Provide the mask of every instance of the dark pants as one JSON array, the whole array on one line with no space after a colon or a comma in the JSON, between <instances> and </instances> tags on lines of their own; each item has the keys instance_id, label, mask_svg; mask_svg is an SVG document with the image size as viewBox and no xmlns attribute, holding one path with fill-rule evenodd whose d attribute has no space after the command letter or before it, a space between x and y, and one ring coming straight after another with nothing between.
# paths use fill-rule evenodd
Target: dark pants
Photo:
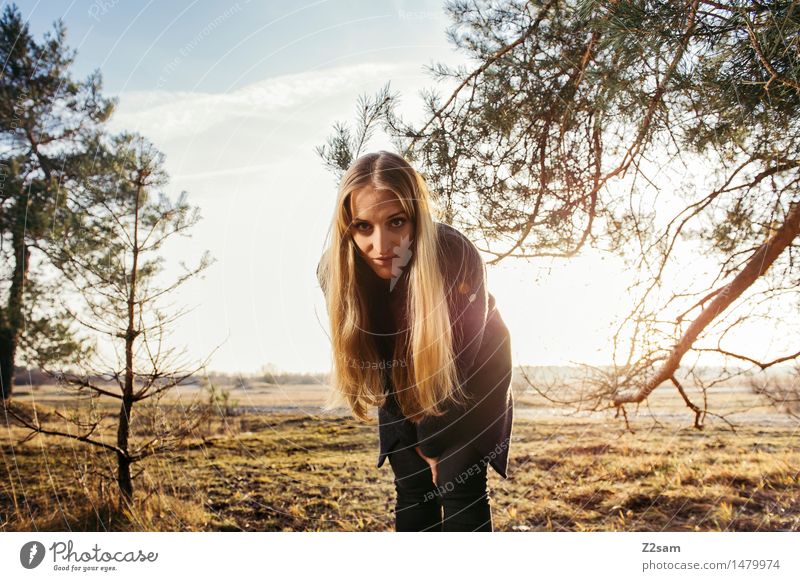
<instances>
[{"instance_id":1,"label":"dark pants","mask_svg":"<svg viewBox=\"0 0 800 581\"><path fill-rule=\"evenodd\" d=\"M418 453L413 446L401 442L389 453L388 458L395 475L396 502L395 511L395 531L478 531L491 532L493 528L487 488L487 465L482 456L472 445L464 444L445 449L437 461L437 484L433 483L431 467Z\"/></svg>"}]
</instances>

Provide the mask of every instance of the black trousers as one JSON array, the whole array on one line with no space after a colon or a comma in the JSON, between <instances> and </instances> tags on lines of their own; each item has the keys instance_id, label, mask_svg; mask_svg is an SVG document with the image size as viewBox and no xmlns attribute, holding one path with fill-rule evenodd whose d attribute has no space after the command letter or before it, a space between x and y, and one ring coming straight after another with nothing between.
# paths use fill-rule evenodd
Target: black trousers
<instances>
[{"instance_id":1,"label":"black trousers","mask_svg":"<svg viewBox=\"0 0 800 581\"><path fill-rule=\"evenodd\" d=\"M487 464L482 455L470 444L459 444L445 449L437 459L437 482L433 483L432 472L428 463L419 455L414 446L400 441L389 454L388 458L395 475L396 502L395 511L395 530L399 532L410 531L478 531L489 532L493 530L489 496L487 490Z\"/></svg>"}]
</instances>

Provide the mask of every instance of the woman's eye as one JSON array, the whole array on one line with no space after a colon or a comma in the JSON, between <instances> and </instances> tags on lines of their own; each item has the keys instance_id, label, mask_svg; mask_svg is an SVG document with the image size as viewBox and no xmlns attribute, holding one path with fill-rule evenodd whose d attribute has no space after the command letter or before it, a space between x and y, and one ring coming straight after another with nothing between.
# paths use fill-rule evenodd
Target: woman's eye
<instances>
[{"instance_id":1,"label":"woman's eye","mask_svg":"<svg viewBox=\"0 0 800 581\"><path fill-rule=\"evenodd\" d=\"M390 223L394 227L398 228L404 226L407 220L404 216L391 219ZM354 228L358 231L362 232L366 232L371 229L371 225L366 222L355 223Z\"/></svg>"}]
</instances>

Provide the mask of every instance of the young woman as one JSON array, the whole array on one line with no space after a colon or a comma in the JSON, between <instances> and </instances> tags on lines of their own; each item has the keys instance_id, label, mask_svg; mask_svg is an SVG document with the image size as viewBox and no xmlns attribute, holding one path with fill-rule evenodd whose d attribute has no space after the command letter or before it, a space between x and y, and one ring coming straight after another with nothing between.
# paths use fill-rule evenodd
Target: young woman
<instances>
[{"instance_id":1,"label":"young woman","mask_svg":"<svg viewBox=\"0 0 800 581\"><path fill-rule=\"evenodd\" d=\"M342 177L327 247L316 271L326 298L334 357L332 384L339 401L345 401L356 418L370 423L369 408L378 407L380 446L378 468L388 458L396 479L395 530L400 531L493 531L493 526L487 491L487 468L489 464L505 479L512 425L511 356L509 333L486 286L485 266L475 246L459 230L432 220L427 187L422 177L399 155L382 151L361 156Z\"/></svg>"}]
</instances>

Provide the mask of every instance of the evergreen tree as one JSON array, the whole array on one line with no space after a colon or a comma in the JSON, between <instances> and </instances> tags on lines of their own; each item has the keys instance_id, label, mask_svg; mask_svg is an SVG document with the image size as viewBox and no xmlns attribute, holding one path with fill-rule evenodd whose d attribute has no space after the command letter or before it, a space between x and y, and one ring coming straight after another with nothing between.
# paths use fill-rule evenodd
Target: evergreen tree
<instances>
[{"instance_id":1,"label":"evergreen tree","mask_svg":"<svg viewBox=\"0 0 800 581\"><path fill-rule=\"evenodd\" d=\"M370 126L381 122L401 152L423 171L449 221L457 223L476 239L494 241L499 248L482 248L494 263L507 258L573 257L587 247L618 253L639 276L629 290L632 308L614 334L614 354L621 357L611 372L595 368L591 387L580 399L596 408L643 401L660 384L671 382L694 414L699 428L707 410L690 401L676 373L685 355L712 352L734 362L747 362L761 369L800 358L800 353L782 353L768 360L725 348L725 334L742 323L771 318L770 302L792 310L796 319L800 280L796 257L800 227L800 6L796 1L706 0L507 0L500 2L460 0L448 2L450 42L470 57L471 66L455 68L437 64L430 68L437 81L452 83L444 99L434 90L425 92L426 118L419 124L406 123L395 115L397 97L384 88L375 99L361 99L357 130L338 124L325 146L317 149L327 165L341 172ZM663 297L665 276L680 278L681 262L699 252L718 258L719 271L713 279L680 282L683 289ZM692 161L708 169L708 184L703 191L692 181L656 186L657 174ZM671 197L675 208L666 219L653 210L659 197ZM728 308L738 300L736 317ZM378 106L382 114L369 115Z\"/></svg>"},{"instance_id":2,"label":"evergreen tree","mask_svg":"<svg viewBox=\"0 0 800 581\"><path fill-rule=\"evenodd\" d=\"M184 311L174 311L163 306L174 290L212 264L208 253L203 254L196 266L185 268L171 283L163 284L162 269L164 244L172 237L187 234L200 218L198 209L188 204L185 191L174 201L159 190L167 184L163 155L142 136L124 133L104 141L95 153L96 164L105 171L84 182L86 198L94 210L80 215L80 227L66 233L51 258L68 283L63 287L76 290L81 300L74 316L97 341L75 364L52 372L62 385L95 398L113 398L119 402L115 444L106 440L102 428L103 416L94 406L70 419L76 426L69 430L43 409L35 410L16 404L6 406L11 416L32 432L71 438L116 454L120 504L125 507L134 497L132 465L152 455L173 450L207 418L208 407L195 404L182 408L178 417L171 416L160 400L171 390L194 376L207 362L194 366L185 362L184 353L170 343L168 336L171 328Z\"/></svg>"},{"instance_id":3,"label":"evergreen tree","mask_svg":"<svg viewBox=\"0 0 800 581\"><path fill-rule=\"evenodd\" d=\"M15 362L20 354L37 363L71 359L80 354L82 345L72 337L69 321L58 305L58 283L47 276L48 258L65 230L71 228L78 215L86 210L84 182L96 171L93 160L100 134L113 109L113 101L101 97L101 76L96 72L83 81L73 81L69 71L76 54L65 46L65 26L59 21L40 43L35 40L17 8L9 4L0 16L0 59L4 64L0 80L0 252L3 258L0 268L0 384L4 401L11 397Z\"/></svg>"}]
</instances>

